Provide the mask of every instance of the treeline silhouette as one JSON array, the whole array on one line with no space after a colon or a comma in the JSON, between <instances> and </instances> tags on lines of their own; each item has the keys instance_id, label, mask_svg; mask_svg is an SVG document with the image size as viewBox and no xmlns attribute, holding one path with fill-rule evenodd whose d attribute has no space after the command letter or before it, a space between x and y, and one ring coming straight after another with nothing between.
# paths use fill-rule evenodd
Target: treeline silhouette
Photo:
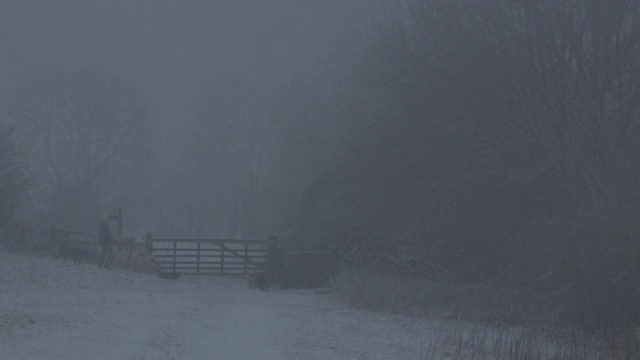
<instances>
[{"instance_id":1,"label":"treeline silhouette","mask_svg":"<svg viewBox=\"0 0 640 360\"><path fill-rule=\"evenodd\" d=\"M388 9L362 42L328 59L322 75L294 82L273 111L273 133L280 156L277 164L279 183L273 190L282 199L299 199L290 211L290 226L298 230L291 236L318 244L337 243L348 261L415 275L535 289L556 300L564 320L593 324L622 320L633 324L640 321L639 217L640 169L640 2L636 0L454 0L405 1Z\"/></svg>"}]
</instances>

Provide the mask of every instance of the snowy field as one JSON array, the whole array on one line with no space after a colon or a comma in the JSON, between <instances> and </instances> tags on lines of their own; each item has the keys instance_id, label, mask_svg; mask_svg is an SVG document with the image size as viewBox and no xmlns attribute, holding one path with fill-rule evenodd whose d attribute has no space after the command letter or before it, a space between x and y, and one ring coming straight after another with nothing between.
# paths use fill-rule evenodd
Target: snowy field
<instances>
[{"instance_id":1,"label":"snowy field","mask_svg":"<svg viewBox=\"0 0 640 360\"><path fill-rule=\"evenodd\" d=\"M421 329L424 322L385 314L370 313L347 308L332 300L331 295L314 290L298 291L273 289L267 293L247 288L242 276L186 276L176 280L166 280L153 276L120 270L102 270L91 264L75 265L69 261L24 256L0 252L0 359L98 359L138 360L147 359L375 359L421 359L427 334Z\"/></svg>"}]
</instances>

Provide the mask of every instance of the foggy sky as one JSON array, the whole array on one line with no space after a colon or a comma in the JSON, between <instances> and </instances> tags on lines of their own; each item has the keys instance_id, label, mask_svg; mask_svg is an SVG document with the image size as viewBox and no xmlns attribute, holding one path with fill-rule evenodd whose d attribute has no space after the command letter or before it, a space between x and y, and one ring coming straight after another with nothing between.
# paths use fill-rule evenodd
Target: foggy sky
<instances>
[{"instance_id":1,"label":"foggy sky","mask_svg":"<svg viewBox=\"0 0 640 360\"><path fill-rule=\"evenodd\" d=\"M177 127L193 102L207 88L213 87L222 90L240 80L253 82L262 87L276 86L296 75L313 70L324 56L346 38L354 35L369 21L377 0L221 0L159 1L155 0L63 1L42 1L2 0L0 4L0 104L5 109L11 98L28 77L43 69L100 66L117 72L126 84L133 85L150 105L157 120Z\"/></svg>"}]
</instances>

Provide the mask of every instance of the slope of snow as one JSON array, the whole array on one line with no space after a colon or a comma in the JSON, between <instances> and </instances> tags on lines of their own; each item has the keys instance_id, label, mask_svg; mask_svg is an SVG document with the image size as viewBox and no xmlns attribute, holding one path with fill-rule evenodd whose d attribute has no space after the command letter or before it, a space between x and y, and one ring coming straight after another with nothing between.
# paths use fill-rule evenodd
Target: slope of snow
<instances>
[{"instance_id":1,"label":"slope of snow","mask_svg":"<svg viewBox=\"0 0 640 360\"><path fill-rule=\"evenodd\" d=\"M219 359L419 359L425 343L425 333L419 321L354 310L334 302L329 295L314 291L287 291L275 289L266 293L248 289L242 277L216 276L186 276L174 281L121 270L103 270L92 264L79 264L46 258L0 253L0 359Z\"/></svg>"}]
</instances>

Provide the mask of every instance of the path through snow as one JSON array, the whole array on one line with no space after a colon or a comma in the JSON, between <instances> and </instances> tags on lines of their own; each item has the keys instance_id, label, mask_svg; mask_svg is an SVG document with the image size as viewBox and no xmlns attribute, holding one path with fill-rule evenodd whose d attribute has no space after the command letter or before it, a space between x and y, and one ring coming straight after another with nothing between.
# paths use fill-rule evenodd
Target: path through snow
<instances>
[{"instance_id":1,"label":"path through snow","mask_svg":"<svg viewBox=\"0 0 640 360\"><path fill-rule=\"evenodd\" d=\"M120 360L175 359L306 359L419 359L426 333L420 321L349 309L332 300L331 296L317 291L278 291L262 292L247 288L241 277L213 276L186 276L174 281L121 270L102 270L91 264L74 264L57 260L0 253L0 359L116 359Z\"/></svg>"}]
</instances>

